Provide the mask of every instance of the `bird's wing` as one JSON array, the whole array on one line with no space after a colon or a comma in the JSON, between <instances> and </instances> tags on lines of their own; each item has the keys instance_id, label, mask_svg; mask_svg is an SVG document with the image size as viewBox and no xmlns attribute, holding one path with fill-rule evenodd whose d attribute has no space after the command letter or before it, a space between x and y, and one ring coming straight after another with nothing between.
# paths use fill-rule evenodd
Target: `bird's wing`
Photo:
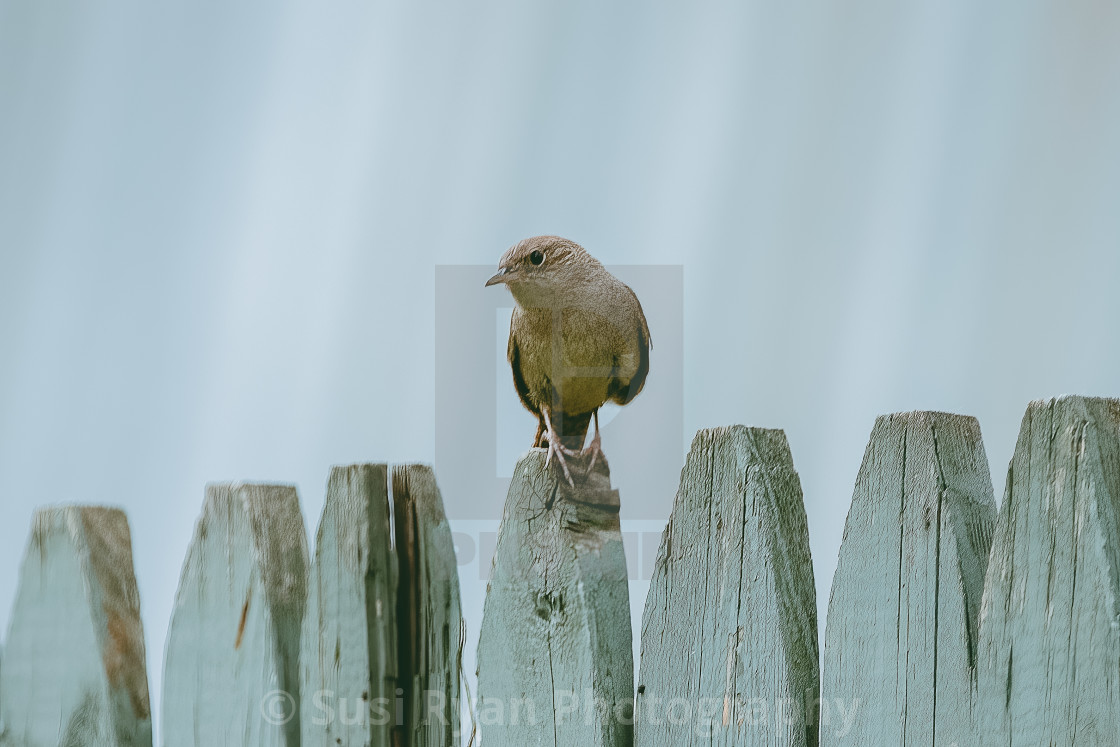
<instances>
[{"instance_id":1,"label":"bird's wing","mask_svg":"<svg viewBox=\"0 0 1120 747\"><path fill-rule=\"evenodd\" d=\"M643 345L645 346L646 355L648 356L648 350L652 348L652 342L646 318L640 302L633 290L626 286L637 307L641 325Z\"/></svg>"},{"instance_id":2,"label":"bird's wing","mask_svg":"<svg viewBox=\"0 0 1120 747\"><path fill-rule=\"evenodd\" d=\"M615 378L611 380L608 390L608 397L619 404L624 405L630 402L643 389L649 368L649 354L652 344L647 322L639 300L632 290L628 286L624 286L634 300L638 311L639 323L635 332L638 337L639 359L637 368L632 376L627 380Z\"/></svg>"},{"instance_id":3,"label":"bird's wing","mask_svg":"<svg viewBox=\"0 0 1120 747\"><path fill-rule=\"evenodd\" d=\"M530 411L539 417L541 412L533 402L521 368L520 351L511 323L511 329L507 346L507 358L510 364L516 390L523 405Z\"/></svg>"}]
</instances>

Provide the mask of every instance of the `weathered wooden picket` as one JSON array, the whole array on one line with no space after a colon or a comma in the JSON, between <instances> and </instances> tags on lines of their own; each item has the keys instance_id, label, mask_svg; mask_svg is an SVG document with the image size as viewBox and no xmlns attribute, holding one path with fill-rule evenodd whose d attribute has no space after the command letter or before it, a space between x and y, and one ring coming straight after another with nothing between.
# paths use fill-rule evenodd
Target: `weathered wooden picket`
<instances>
[{"instance_id":1,"label":"weathered wooden picket","mask_svg":"<svg viewBox=\"0 0 1120 747\"><path fill-rule=\"evenodd\" d=\"M822 745L1120 745L1120 400L1062 397L1028 406L998 513L978 425L974 418L926 411L883 416L876 421L854 491L832 589L821 656L806 518L800 485L783 432L738 426L701 431L694 440L660 547L642 622L640 673L635 687L626 567L619 524L619 496L602 461L575 490L546 467L543 450L532 450L516 465L497 542L479 642L477 734L459 723L463 632L452 536L432 470L419 466L357 465L333 469L312 556L293 487L248 484L211 485L184 566L165 650L161 742L169 746L419 745L449 747L480 738L484 746ZM89 745L148 747L152 738L144 646L127 520L119 510L61 506L36 513L0 669L0 746Z\"/></svg>"}]
</instances>

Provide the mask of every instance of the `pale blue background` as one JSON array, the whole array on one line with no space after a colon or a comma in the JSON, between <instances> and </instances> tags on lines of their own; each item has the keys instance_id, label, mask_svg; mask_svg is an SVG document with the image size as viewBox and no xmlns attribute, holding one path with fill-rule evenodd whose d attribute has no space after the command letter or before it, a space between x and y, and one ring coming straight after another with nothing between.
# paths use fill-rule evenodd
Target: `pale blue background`
<instances>
[{"instance_id":1,"label":"pale blue background","mask_svg":"<svg viewBox=\"0 0 1120 747\"><path fill-rule=\"evenodd\" d=\"M546 231L567 234L610 263L684 265L684 446L698 427L738 422L786 428L805 489L822 618L850 492L876 414L929 407L979 416L998 494L1024 406L1033 398L1061 393L1120 395L1120 297L1120 5L1105 0L743 3L254 3L0 0L0 502L0 630L6 622L32 509L57 501L109 502L127 507L132 524L154 693L157 697L164 636L181 562L208 479L250 478L296 482L313 532L329 464L365 460L431 460L434 441L434 265L492 263L517 238Z\"/></svg>"}]
</instances>

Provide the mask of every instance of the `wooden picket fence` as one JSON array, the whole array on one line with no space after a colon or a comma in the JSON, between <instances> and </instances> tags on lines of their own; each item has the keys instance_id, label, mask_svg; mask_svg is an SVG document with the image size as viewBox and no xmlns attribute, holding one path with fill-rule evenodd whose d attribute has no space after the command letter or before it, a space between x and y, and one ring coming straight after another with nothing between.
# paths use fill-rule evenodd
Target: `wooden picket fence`
<instances>
[{"instance_id":1,"label":"wooden picket fence","mask_svg":"<svg viewBox=\"0 0 1120 747\"><path fill-rule=\"evenodd\" d=\"M738 426L700 431L694 439L657 559L642 622L640 674L635 689L627 574L618 517L619 498L602 463L574 490L545 467L543 450L531 450L516 466L498 536L479 639L478 697L471 712L479 733L459 719L463 631L453 544L433 473L423 466L358 465L333 469L312 557L294 488L251 484L210 485L181 578L164 656L163 746L457 746L471 740L487 747L737 745L827 746L1120 745L1120 400L1062 397L1028 406L998 512L978 424L971 417L931 412L896 413L876 420L856 483L833 583L821 657L805 504L783 432ZM61 507L36 513L0 671L0 746L152 744L144 646L127 523L121 511L94 507Z\"/></svg>"}]
</instances>

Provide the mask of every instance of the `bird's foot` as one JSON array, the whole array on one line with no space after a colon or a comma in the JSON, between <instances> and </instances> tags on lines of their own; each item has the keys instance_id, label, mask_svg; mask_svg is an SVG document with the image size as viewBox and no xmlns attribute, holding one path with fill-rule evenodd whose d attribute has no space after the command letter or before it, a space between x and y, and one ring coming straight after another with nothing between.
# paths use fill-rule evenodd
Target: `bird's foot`
<instances>
[{"instance_id":1,"label":"bird's foot","mask_svg":"<svg viewBox=\"0 0 1120 747\"><path fill-rule=\"evenodd\" d=\"M551 462L554 453L566 479L571 487L575 487L574 481L565 459L565 453L569 456L575 456L577 453L565 447L552 426L551 418L547 409L542 411L546 427L546 435L548 443L548 451L546 457L546 469Z\"/></svg>"},{"instance_id":2,"label":"bird's foot","mask_svg":"<svg viewBox=\"0 0 1120 747\"><path fill-rule=\"evenodd\" d=\"M588 447L582 452L583 454L590 453L592 457L586 472L590 474L593 470L597 461L602 457L605 459L601 446L601 437L596 426L596 431Z\"/></svg>"},{"instance_id":3,"label":"bird's foot","mask_svg":"<svg viewBox=\"0 0 1120 747\"><path fill-rule=\"evenodd\" d=\"M579 452L574 452L561 445L558 439L548 439L548 449L546 457L546 468L550 464L553 454L555 454L564 476L571 487L575 487L573 479L565 458L565 453L569 456L575 456Z\"/></svg>"}]
</instances>

